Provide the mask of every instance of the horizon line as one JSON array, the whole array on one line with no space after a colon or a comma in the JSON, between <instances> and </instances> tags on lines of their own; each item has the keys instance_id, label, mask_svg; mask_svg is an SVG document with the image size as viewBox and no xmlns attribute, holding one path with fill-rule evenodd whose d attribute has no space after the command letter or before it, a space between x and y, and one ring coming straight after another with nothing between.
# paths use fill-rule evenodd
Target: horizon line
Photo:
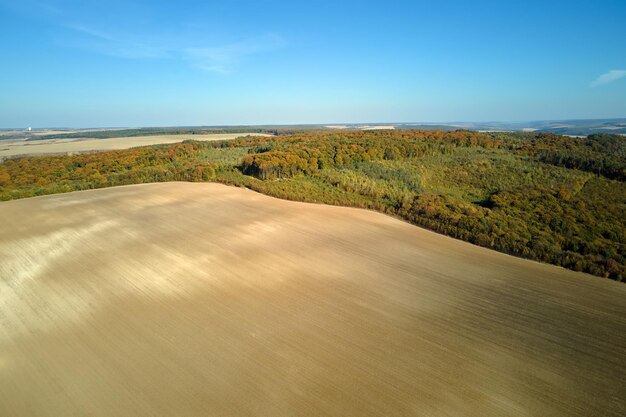
<instances>
[{"instance_id":1,"label":"horizon line","mask_svg":"<svg viewBox=\"0 0 626 417\"><path fill-rule=\"evenodd\" d=\"M120 125L116 126L111 125L107 126L52 126L34 127L30 126L12 127L0 127L0 130L24 130L31 128L34 130L67 129L85 130L86 129L136 129L159 128L223 128L246 127L272 127L313 126L355 126L364 125L368 126L377 125L384 126L407 125L445 125L452 126L458 124L512 124L535 123L562 122L599 121L626 121L626 116L622 117L594 118L569 118L547 119L507 120L497 120L475 121L470 120L442 121L379 122L374 121L360 122L333 122L311 123L270 123L256 124L252 123L203 125L204 124L158 125L130 125L124 126Z\"/></svg>"}]
</instances>

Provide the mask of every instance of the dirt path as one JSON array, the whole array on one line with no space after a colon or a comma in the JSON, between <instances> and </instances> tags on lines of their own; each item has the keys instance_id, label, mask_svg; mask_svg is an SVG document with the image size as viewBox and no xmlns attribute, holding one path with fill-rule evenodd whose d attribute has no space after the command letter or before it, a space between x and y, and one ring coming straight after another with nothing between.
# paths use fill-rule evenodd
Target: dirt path
<instances>
[{"instance_id":1,"label":"dirt path","mask_svg":"<svg viewBox=\"0 0 626 417\"><path fill-rule=\"evenodd\" d=\"M382 416L426 415L433 416L618 416L626 414L626 285L512 257L447 238L373 212L284 201L218 184L169 183L130 186L26 199L0 203L0 416Z\"/></svg>"}]
</instances>

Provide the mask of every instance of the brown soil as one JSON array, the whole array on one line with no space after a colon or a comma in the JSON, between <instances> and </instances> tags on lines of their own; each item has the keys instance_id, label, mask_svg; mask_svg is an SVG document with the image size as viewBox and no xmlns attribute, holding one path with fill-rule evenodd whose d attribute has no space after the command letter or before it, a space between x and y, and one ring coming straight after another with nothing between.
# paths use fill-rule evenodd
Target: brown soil
<instances>
[{"instance_id":1,"label":"brown soil","mask_svg":"<svg viewBox=\"0 0 626 417\"><path fill-rule=\"evenodd\" d=\"M497 253L420 229L387 216L368 211L284 201L218 184L169 183L130 186L0 202L0 416L382 416L426 415L433 416L618 416L626 414L626 285Z\"/></svg>"}]
</instances>

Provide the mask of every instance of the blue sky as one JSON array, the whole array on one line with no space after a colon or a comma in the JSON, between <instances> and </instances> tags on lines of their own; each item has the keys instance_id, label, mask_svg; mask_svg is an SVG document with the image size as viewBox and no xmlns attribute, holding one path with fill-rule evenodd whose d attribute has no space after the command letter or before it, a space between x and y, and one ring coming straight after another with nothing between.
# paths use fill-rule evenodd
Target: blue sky
<instances>
[{"instance_id":1,"label":"blue sky","mask_svg":"<svg viewBox=\"0 0 626 417\"><path fill-rule=\"evenodd\" d=\"M579 118L626 117L626 1L339 1L92 1L0 0L0 127L80 127L389 122L514 121Z\"/></svg>"}]
</instances>

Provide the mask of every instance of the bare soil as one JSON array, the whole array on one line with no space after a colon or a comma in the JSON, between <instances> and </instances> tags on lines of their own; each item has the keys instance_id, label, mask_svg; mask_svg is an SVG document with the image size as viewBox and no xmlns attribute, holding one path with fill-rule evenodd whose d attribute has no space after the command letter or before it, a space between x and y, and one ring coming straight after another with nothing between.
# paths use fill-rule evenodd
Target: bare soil
<instances>
[{"instance_id":1,"label":"bare soil","mask_svg":"<svg viewBox=\"0 0 626 417\"><path fill-rule=\"evenodd\" d=\"M362 210L283 201L241 189L215 184L168 183L129 186L0 202L0 416L399 416L622 416L626 414L626 285L509 256L435 234L381 214Z\"/></svg>"}]
</instances>

